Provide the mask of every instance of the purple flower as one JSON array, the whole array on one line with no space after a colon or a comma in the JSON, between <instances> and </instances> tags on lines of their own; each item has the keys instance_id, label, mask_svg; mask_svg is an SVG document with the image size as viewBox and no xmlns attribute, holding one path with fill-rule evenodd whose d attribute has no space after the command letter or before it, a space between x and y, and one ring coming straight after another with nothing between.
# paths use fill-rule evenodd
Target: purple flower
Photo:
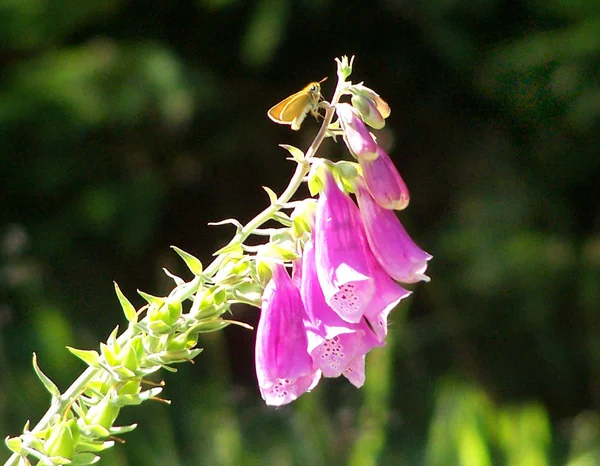
<instances>
[{"instance_id":1,"label":"purple flower","mask_svg":"<svg viewBox=\"0 0 600 466\"><path fill-rule=\"evenodd\" d=\"M306 310L305 319L305 325L308 341L308 350L317 366L322 372L325 377L338 377L344 374L355 386L360 387L364 382L364 356L372 347L383 345L383 340L378 339L366 322L364 318L357 323L349 323L342 319L326 302L317 276L315 250L312 240L308 241L304 248L302 260L302 276L300 292Z\"/></svg>"},{"instance_id":2,"label":"purple flower","mask_svg":"<svg viewBox=\"0 0 600 466\"><path fill-rule=\"evenodd\" d=\"M375 289L371 275L369 255L371 255L358 208L351 199L338 188L331 173L327 172L324 190L321 194L317 203L314 232L317 274L326 301L346 322L359 323L374 294Z\"/></svg>"},{"instance_id":3,"label":"purple flower","mask_svg":"<svg viewBox=\"0 0 600 466\"><path fill-rule=\"evenodd\" d=\"M361 119L357 111L350 104L344 103L336 104L336 110L344 135L344 140L350 152L358 158L362 158L366 160L371 160L377 157L377 145L375 141L364 123Z\"/></svg>"},{"instance_id":4,"label":"purple flower","mask_svg":"<svg viewBox=\"0 0 600 466\"><path fill-rule=\"evenodd\" d=\"M374 159L359 157L358 158L368 190L379 205L386 209L402 210L408 206L410 197L408 189L401 176L388 155L384 150L378 147L378 157Z\"/></svg>"},{"instance_id":5,"label":"purple flower","mask_svg":"<svg viewBox=\"0 0 600 466\"><path fill-rule=\"evenodd\" d=\"M375 256L372 256L372 261L373 279L377 285L375 294L367 310L364 315L370 327L380 341L384 341L387 334L387 318L389 314L398 304L403 299L409 296L411 292L403 288L394 281L382 267L378 262Z\"/></svg>"},{"instance_id":6,"label":"purple flower","mask_svg":"<svg viewBox=\"0 0 600 466\"><path fill-rule=\"evenodd\" d=\"M367 237L370 248L379 263L390 277L397 281L405 283L414 283L422 280L427 282L431 279L425 275L427 263L432 257L415 244L401 224L394 211L383 208L376 202L363 184L359 183L357 193L356 193L361 215L364 222Z\"/></svg>"},{"instance_id":7,"label":"purple flower","mask_svg":"<svg viewBox=\"0 0 600 466\"><path fill-rule=\"evenodd\" d=\"M295 400L303 393L312 389L318 383L321 373L315 366L307 350L307 338L303 323L304 307L298 290L283 266L278 264L274 268L272 278L265 288L262 304L261 314L257 330L255 354L256 373L261 394L267 405L281 406Z\"/></svg>"}]
</instances>

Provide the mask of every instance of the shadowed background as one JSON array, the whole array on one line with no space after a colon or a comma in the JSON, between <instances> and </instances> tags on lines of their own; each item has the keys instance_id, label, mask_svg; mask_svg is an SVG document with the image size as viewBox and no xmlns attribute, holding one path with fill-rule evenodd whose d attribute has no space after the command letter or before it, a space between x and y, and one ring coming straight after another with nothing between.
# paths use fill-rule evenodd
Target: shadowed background
<instances>
[{"instance_id":1,"label":"shadowed background","mask_svg":"<svg viewBox=\"0 0 600 466\"><path fill-rule=\"evenodd\" d=\"M270 122L265 111L280 99L327 75L322 93L329 99L335 82L335 56L356 55L353 81L365 81L389 102L393 111L381 136L411 190L411 205L398 215L417 243L434 256L429 272L433 282L416 286L414 296L392 313L389 345L368 355L366 386L357 392L346 380L323 380L315 391L282 410L264 407L252 372L254 332L235 328L201 337L199 345L206 348L193 365L180 366L177 374L163 373L170 407L154 402L124 410L116 424L138 422L141 426L104 455L103 465L233 465L374 464L450 466L600 465L600 136L600 3L575 0L518 1L480 0L451 1L233 0L162 1L50 0L38 2L1 0L0 5L0 162L2 181L0 212L0 434L17 435L28 418L37 423L50 401L31 368L31 353L37 352L42 369L64 390L84 367L63 347L95 348L123 318L114 294L112 280L139 306L136 288L154 294L167 293L172 285L160 268L186 274L170 244L191 252L205 261L232 236L231 227L208 227L206 223L232 217L246 222L267 205L263 184L281 193L294 168L277 144L288 143L305 149L319 126L309 118L298 133ZM257 309L235 308L235 318L255 325ZM342 156L344 149L329 143L325 149L332 158Z\"/></svg>"}]
</instances>

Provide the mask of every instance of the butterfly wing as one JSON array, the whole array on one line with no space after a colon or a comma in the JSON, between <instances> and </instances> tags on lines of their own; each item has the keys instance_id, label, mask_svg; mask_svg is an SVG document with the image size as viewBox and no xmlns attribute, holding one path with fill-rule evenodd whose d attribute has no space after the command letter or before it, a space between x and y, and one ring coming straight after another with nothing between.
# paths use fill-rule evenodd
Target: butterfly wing
<instances>
[{"instance_id":1,"label":"butterfly wing","mask_svg":"<svg viewBox=\"0 0 600 466\"><path fill-rule=\"evenodd\" d=\"M288 97L271 108L268 112L268 116L277 123L284 124L292 124L293 121L303 113L308 112L309 108L308 108L310 101L310 95L303 91L301 91Z\"/></svg>"}]
</instances>

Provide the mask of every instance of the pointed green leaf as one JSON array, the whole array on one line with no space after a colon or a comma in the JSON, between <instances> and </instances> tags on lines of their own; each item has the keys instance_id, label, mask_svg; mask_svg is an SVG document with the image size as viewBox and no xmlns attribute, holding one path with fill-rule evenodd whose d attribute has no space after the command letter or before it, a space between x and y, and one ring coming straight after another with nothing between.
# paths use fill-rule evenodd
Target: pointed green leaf
<instances>
[{"instance_id":1,"label":"pointed green leaf","mask_svg":"<svg viewBox=\"0 0 600 466\"><path fill-rule=\"evenodd\" d=\"M135 423L130 425L125 426L113 427L110 430L111 435L119 435L130 432L136 429L138 425L138 424Z\"/></svg>"},{"instance_id":2,"label":"pointed green leaf","mask_svg":"<svg viewBox=\"0 0 600 466\"><path fill-rule=\"evenodd\" d=\"M278 197L276 193L268 187L264 186L263 187L263 188L267 193L271 202L271 204L276 204L278 199Z\"/></svg>"},{"instance_id":3,"label":"pointed green leaf","mask_svg":"<svg viewBox=\"0 0 600 466\"><path fill-rule=\"evenodd\" d=\"M75 455L72 459L71 466L84 466L91 465L97 463L101 459L100 456L89 453L79 453Z\"/></svg>"},{"instance_id":4,"label":"pointed green leaf","mask_svg":"<svg viewBox=\"0 0 600 466\"><path fill-rule=\"evenodd\" d=\"M289 145L284 144L280 144L279 146L287 150L292 156L296 162L300 163L304 163L305 159L305 155L303 151L296 147Z\"/></svg>"},{"instance_id":5,"label":"pointed green leaf","mask_svg":"<svg viewBox=\"0 0 600 466\"><path fill-rule=\"evenodd\" d=\"M98 361L99 357L99 353L94 350L82 350L67 346L68 350L77 357L90 366L95 367L99 367Z\"/></svg>"},{"instance_id":6,"label":"pointed green leaf","mask_svg":"<svg viewBox=\"0 0 600 466\"><path fill-rule=\"evenodd\" d=\"M151 305L155 304L160 305L164 304L165 299L163 298L154 296L144 292L140 290L137 290L138 294Z\"/></svg>"},{"instance_id":7,"label":"pointed green leaf","mask_svg":"<svg viewBox=\"0 0 600 466\"><path fill-rule=\"evenodd\" d=\"M237 231L242 230L243 226L238 220L231 218L216 222L209 222L208 225L211 226L219 226L228 224L232 224L237 227L236 228Z\"/></svg>"},{"instance_id":8,"label":"pointed green leaf","mask_svg":"<svg viewBox=\"0 0 600 466\"><path fill-rule=\"evenodd\" d=\"M278 212L274 214L272 218L277 221L286 226L289 227L292 225L292 221L290 217L286 214L283 212Z\"/></svg>"},{"instance_id":9,"label":"pointed green leaf","mask_svg":"<svg viewBox=\"0 0 600 466\"><path fill-rule=\"evenodd\" d=\"M101 353L104 358L104 359L109 366L114 366L118 365L120 361L111 347L104 343L101 343L100 346Z\"/></svg>"},{"instance_id":10,"label":"pointed green leaf","mask_svg":"<svg viewBox=\"0 0 600 466\"><path fill-rule=\"evenodd\" d=\"M123 311L125 316L128 321L135 324L137 321L137 313L135 308L122 292L116 282L114 282L115 290Z\"/></svg>"},{"instance_id":11,"label":"pointed green leaf","mask_svg":"<svg viewBox=\"0 0 600 466\"><path fill-rule=\"evenodd\" d=\"M174 246L171 246L179 256L183 259L187 266L194 275L197 276L202 274L203 268L202 264L200 260L194 256L186 252L181 249Z\"/></svg>"},{"instance_id":12,"label":"pointed green leaf","mask_svg":"<svg viewBox=\"0 0 600 466\"><path fill-rule=\"evenodd\" d=\"M37 363L37 357L36 353L33 353L33 366L36 374L44 386L51 395L55 398L60 397L60 392L58 388L51 380L51 379L44 374L39 367Z\"/></svg>"},{"instance_id":13,"label":"pointed green leaf","mask_svg":"<svg viewBox=\"0 0 600 466\"><path fill-rule=\"evenodd\" d=\"M230 243L222 248L213 253L213 256L232 253L237 256L243 256L243 249L240 243L236 241Z\"/></svg>"},{"instance_id":14,"label":"pointed green leaf","mask_svg":"<svg viewBox=\"0 0 600 466\"><path fill-rule=\"evenodd\" d=\"M110 334L108 338L107 339L107 344L111 346L115 352L119 352L120 350L120 346L118 345L117 338L118 334L119 326L117 325Z\"/></svg>"},{"instance_id":15,"label":"pointed green leaf","mask_svg":"<svg viewBox=\"0 0 600 466\"><path fill-rule=\"evenodd\" d=\"M51 462L47 464L54 466L55 465L64 465L71 464L71 460L60 456L51 456L47 458Z\"/></svg>"},{"instance_id":16,"label":"pointed green leaf","mask_svg":"<svg viewBox=\"0 0 600 466\"><path fill-rule=\"evenodd\" d=\"M172 273L165 267L163 267L163 271L169 278L173 279L176 285L179 286L184 284L185 282L183 279Z\"/></svg>"}]
</instances>

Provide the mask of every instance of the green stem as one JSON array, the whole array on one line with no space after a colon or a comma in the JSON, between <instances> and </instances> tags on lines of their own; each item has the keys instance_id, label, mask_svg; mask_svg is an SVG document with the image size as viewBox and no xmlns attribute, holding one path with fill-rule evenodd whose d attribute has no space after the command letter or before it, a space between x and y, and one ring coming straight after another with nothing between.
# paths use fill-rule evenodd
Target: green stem
<instances>
[{"instance_id":1,"label":"green stem","mask_svg":"<svg viewBox=\"0 0 600 466\"><path fill-rule=\"evenodd\" d=\"M307 150L304 161L298 163L295 171L287 187L275 202L258 214L236 233L230 243L245 241L252 233L275 215L293 196L301 185L310 168L310 161L315 155L326 136L334 114L334 106L342 95L345 88L344 80L339 80L330 105L327 109L322 125L314 140ZM53 402L48 410L36 425L30 432L40 432L47 428L56 415L64 415L69 406L85 391L87 384L104 369L88 367L57 400ZM192 281L178 288L175 292L181 298L180 302L191 297L202 283L201 277L196 276ZM212 277L218 270L227 256L226 252L218 256L213 261L204 271L203 276ZM117 340L121 347L132 337L133 327L129 326ZM3 466L17 466L21 455L13 454Z\"/></svg>"}]
</instances>

